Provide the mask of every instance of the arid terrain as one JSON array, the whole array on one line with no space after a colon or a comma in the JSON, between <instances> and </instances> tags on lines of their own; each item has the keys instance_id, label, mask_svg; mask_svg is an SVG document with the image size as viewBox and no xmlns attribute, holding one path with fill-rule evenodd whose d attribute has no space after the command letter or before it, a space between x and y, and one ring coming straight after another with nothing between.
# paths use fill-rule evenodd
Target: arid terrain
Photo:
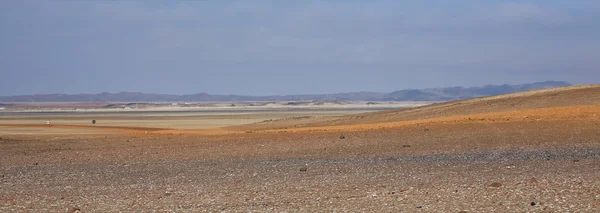
<instances>
[{"instance_id":1,"label":"arid terrain","mask_svg":"<svg viewBox=\"0 0 600 213\"><path fill-rule=\"evenodd\" d=\"M13 113L0 116L0 212L425 212L600 212L600 89L600 85L585 85L542 90L434 104L406 109L380 111L364 110L325 110L199 113L195 112L91 113Z\"/></svg>"}]
</instances>

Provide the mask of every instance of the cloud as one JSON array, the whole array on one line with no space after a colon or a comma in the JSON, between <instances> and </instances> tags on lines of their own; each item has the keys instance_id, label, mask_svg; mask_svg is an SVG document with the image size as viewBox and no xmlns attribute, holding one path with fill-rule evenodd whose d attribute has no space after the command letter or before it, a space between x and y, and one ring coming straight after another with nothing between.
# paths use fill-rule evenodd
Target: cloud
<instances>
[{"instance_id":1,"label":"cloud","mask_svg":"<svg viewBox=\"0 0 600 213\"><path fill-rule=\"evenodd\" d=\"M339 2L318 2L298 3L292 6L284 4L249 3L242 1L221 4L186 2L160 7L152 4L128 1L116 3L95 2L99 18L119 20L120 24L147 25L150 39L157 48L167 51L179 51L199 56L203 60L224 63L300 63L307 64L330 63L385 63L389 64L454 66L464 64L502 63L523 66L521 60L509 56L520 55L533 61L551 58L565 58L565 54L559 52L535 53L535 49L543 48L548 42L542 41L557 35L571 24L566 22L567 16L553 8L544 7L531 3L512 3L475 5L469 8L446 8L438 13L416 12L402 6L388 7L383 3L362 4ZM552 41L555 47L571 41L567 38Z\"/></svg>"},{"instance_id":2,"label":"cloud","mask_svg":"<svg viewBox=\"0 0 600 213\"><path fill-rule=\"evenodd\" d=\"M533 73L563 67L575 67L588 70L600 67L593 57L600 48L600 5L594 1L546 1L538 0L516 1L373 1L183 1L52 1L19 0L0 2L0 27L4 29L0 37L0 70L25 70L31 74L39 68L63 73L65 77L73 70L91 70L99 73L113 70L133 76L169 70L182 73L186 70L209 72L225 67L230 70L252 70L256 72L286 73L279 76L291 75L302 70L285 67L296 67L325 72L340 72L352 69L353 74L377 71L397 75L426 75L430 73L445 73L454 74L496 72L504 70L516 70Z\"/></svg>"},{"instance_id":3,"label":"cloud","mask_svg":"<svg viewBox=\"0 0 600 213\"><path fill-rule=\"evenodd\" d=\"M558 14L554 11L550 9L545 8L529 3L508 3L498 7L494 13L492 13L495 17L500 19L512 21L534 20L545 19L554 19Z\"/></svg>"}]
</instances>

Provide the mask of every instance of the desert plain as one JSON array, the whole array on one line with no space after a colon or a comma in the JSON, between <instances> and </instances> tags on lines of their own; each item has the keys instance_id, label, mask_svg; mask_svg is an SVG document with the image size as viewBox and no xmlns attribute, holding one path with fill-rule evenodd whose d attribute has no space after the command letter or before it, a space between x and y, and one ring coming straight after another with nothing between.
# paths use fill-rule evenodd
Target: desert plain
<instances>
[{"instance_id":1,"label":"desert plain","mask_svg":"<svg viewBox=\"0 0 600 213\"><path fill-rule=\"evenodd\" d=\"M173 112L169 111L97 112L0 112L0 212L600 212L600 85L582 85L441 103L391 110L368 108L362 109L242 110Z\"/></svg>"}]
</instances>

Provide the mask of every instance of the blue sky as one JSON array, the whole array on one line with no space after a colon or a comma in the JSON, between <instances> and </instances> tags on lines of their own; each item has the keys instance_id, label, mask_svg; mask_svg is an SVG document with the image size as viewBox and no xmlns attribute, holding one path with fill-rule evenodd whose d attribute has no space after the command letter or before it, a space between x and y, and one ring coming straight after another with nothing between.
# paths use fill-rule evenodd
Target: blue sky
<instances>
[{"instance_id":1,"label":"blue sky","mask_svg":"<svg viewBox=\"0 0 600 213\"><path fill-rule=\"evenodd\" d=\"M494 84L515 84L549 80L565 80L575 84L600 83L600 1L589 0L573 1L562 0L500 1L460 0L368 1L134 1L14 0L0 2L0 95L60 93L139 92L182 94L205 92L214 94L270 95L364 91L388 92L401 89Z\"/></svg>"}]
</instances>

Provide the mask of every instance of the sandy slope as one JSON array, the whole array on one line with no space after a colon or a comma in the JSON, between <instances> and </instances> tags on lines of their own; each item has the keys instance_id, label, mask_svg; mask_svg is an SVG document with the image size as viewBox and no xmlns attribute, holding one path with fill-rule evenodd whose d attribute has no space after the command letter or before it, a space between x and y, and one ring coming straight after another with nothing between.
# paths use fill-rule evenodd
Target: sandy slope
<instances>
[{"instance_id":1,"label":"sandy slope","mask_svg":"<svg viewBox=\"0 0 600 213\"><path fill-rule=\"evenodd\" d=\"M533 91L497 96L480 98L429 105L401 110L387 111L380 112L349 115L336 119L308 121L302 123L290 125L288 122L274 122L269 124L249 125L237 127L232 127L229 129L247 129L258 130L303 127L311 127L344 126L362 124L375 124L393 122L453 117L459 120L461 116L477 114L481 116L486 113L492 113L490 116L502 117L502 112L511 112L506 115L524 114L525 115L533 113L533 109L545 108L546 110L542 110L540 116L546 116L545 113L551 113L546 108L576 106L583 106L587 109L586 113L594 114L594 105L600 105L600 85L583 85ZM557 108L553 114L567 114L573 109L569 108Z\"/></svg>"}]
</instances>

